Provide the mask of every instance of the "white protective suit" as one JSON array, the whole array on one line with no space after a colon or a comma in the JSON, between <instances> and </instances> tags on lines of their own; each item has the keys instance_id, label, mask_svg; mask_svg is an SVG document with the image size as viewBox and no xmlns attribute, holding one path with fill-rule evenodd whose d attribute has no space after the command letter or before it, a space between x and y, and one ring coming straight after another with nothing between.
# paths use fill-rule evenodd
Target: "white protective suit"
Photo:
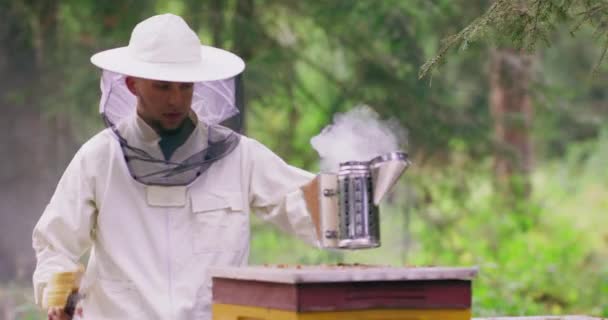
<instances>
[{"instance_id":1,"label":"white protective suit","mask_svg":"<svg viewBox=\"0 0 608 320\"><path fill-rule=\"evenodd\" d=\"M237 147L226 157L216 162L191 184L172 191L171 206L149 205L165 195L134 180L130 175L117 139L107 128L86 142L76 154L63 175L50 202L33 231L33 244L38 262L33 278L37 303L41 303L44 287L54 272L75 270L80 257L91 247L89 261L81 289L86 296L83 302L84 319L210 319L211 285L206 269L211 266L239 266L247 264L250 238L249 214L251 209L262 218L312 244L317 245L316 235L300 187L314 178L312 174L288 165L267 148L253 139L242 137ZM128 142L162 160L158 135L136 115L119 123L118 129ZM171 160L180 161L207 146L206 126L197 120L198 125L185 143L176 150Z\"/></svg>"}]
</instances>

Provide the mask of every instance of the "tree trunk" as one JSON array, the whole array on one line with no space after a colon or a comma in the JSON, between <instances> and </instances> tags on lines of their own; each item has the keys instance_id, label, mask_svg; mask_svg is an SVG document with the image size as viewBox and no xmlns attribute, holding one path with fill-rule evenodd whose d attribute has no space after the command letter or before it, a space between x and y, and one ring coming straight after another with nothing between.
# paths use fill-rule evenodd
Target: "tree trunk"
<instances>
[{"instance_id":1,"label":"tree trunk","mask_svg":"<svg viewBox=\"0 0 608 320\"><path fill-rule=\"evenodd\" d=\"M0 135L0 153L2 157L0 164L0 280L28 280L35 264L35 259L31 244L31 233L35 223L47 204L61 174L74 150L74 142L68 122L62 115L48 116L43 104L53 85L54 81L47 81L56 44L58 1L47 1L29 6L22 3L4 4L0 6L0 43L0 72L3 76L0 80L0 107L4 112L0 120L0 127L4 128L7 134Z\"/></svg>"},{"instance_id":2,"label":"tree trunk","mask_svg":"<svg viewBox=\"0 0 608 320\"><path fill-rule=\"evenodd\" d=\"M500 188L512 194L527 197L531 190L529 179L529 174L532 168L533 154L531 139L531 128L533 116L530 95L530 81L532 58L528 55L512 49L493 49L491 53L491 72L490 76L491 94L491 114L494 121L495 154L494 163L494 169L497 182Z\"/></svg>"},{"instance_id":3,"label":"tree trunk","mask_svg":"<svg viewBox=\"0 0 608 320\"><path fill-rule=\"evenodd\" d=\"M224 17L224 0L211 0L211 15L210 19L212 38L212 45L218 47L223 47L223 38L224 22L225 24Z\"/></svg>"},{"instance_id":4,"label":"tree trunk","mask_svg":"<svg viewBox=\"0 0 608 320\"><path fill-rule=\"evenodd\" d=\"M233 51L237 54L247 63L253 55L253 49L255 45L256 38L252 33L253 28L252 24L255 20L254 15L254 4L253 0L238 0L236 6L233 21L232 30L234 42ZM236 100L236 104L239 110L239 114L224 123L230 127L240 132L246 132L246 107L247 103L243 75L238 75L235 80Z\"/></svg>"}]
</instances>

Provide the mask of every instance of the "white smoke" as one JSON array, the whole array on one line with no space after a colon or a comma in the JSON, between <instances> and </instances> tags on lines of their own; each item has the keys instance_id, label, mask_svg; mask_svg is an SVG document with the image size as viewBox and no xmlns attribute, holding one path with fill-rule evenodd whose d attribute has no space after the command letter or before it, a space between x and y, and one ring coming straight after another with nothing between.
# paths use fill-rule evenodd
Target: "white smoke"
<instances>
[{"instance_id":1,"label":"white smoke","mask_svg":"<svg viewBox=\"0 0 608 320\"><path fill-rule=\"evenodd\" d=\"M311 144L318 153L321 159L320 167L322 172L330 172L337 173L340 163L348 161L368 161L377 156L387 153L400 150L401 141L405 146L406 138L406 131L400 126L396 120L381 120L376 112L366 105L360 105L346 113L334 115L333 123L322 130L320 134L311 139Z\"/></svg>"}]
</instances>

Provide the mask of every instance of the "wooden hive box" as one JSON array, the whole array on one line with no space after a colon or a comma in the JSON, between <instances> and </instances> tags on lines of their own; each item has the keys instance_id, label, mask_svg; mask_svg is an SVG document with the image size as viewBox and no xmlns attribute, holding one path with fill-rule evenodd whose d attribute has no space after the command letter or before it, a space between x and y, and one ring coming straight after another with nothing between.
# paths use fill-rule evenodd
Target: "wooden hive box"
<instances>
[{"instance_id":1,"label":"wooden hive box","mask_svg":"<svg viewBox=\"0 0 608 320\"><path fill-rule=\"evenodd\" d=\"M322 320L337 319L360 319L373 320L380 319L469 320L471 316L471 283L477 272L477 268L456 268L436 267L410 268L359 266L313 266L275 267L254 266L250 267L214 269L210 271L213 281L213 320L271 320L312 319Z\"/></svg>"}]
</instances>

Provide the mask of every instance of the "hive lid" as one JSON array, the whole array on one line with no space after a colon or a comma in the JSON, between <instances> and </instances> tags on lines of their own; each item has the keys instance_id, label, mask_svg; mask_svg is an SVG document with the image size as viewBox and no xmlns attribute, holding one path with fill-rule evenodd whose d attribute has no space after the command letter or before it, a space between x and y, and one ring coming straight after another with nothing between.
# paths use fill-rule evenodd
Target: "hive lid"
<instances>
[{"instance_id":1,"label":"hive lid","mask_svg":"<svg viewBox=\"0 0 608 320\"><path fill-rule=\"evenodd\" d=\"M215 278L220 278L255 281L261 281L294 284L299 283L344 282L387 281L408 281L431 280L471 280L477 275L478 267L387 267L365 266L282 266L257 266L235 267L211 268L210 275Z\"/></svg>"}]
</instances>

